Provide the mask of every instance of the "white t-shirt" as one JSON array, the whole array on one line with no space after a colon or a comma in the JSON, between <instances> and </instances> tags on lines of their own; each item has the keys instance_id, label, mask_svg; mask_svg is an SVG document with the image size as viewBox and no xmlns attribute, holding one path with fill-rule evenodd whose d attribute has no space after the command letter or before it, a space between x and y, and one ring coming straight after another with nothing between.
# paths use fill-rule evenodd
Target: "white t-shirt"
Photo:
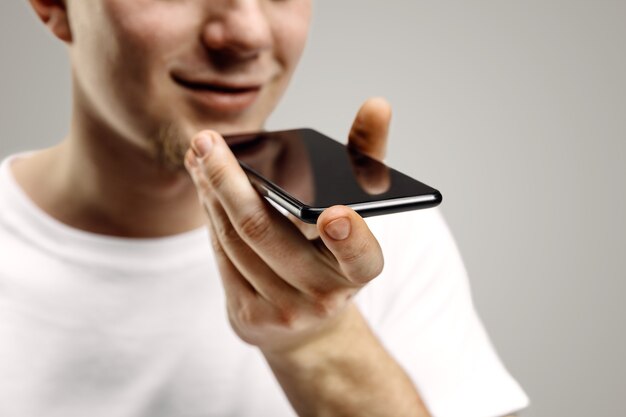
<instances>
[{"instance_id":1,"label":"white t-shirt","mask_svg":"<svg viewBox=\"0 0 626 417\"><path fill-rule=\"evenodd\" d=\"M225 301L216 265L205 229L159 239L126 239L88 233L60 223L38 208L18 186L9 170L11 157L0 165L0 415L15 417L108 417L291 416L295 415L259 350L240 341L229 326L225 310ZM529 399L504 368L488 338L473 307L465 270L454 242L439 211L432 209L372 218L367 221L383 247L386 265L383 273L359 293L355 301L377 335L412 378L434 417L499 417L526 407Z\"/></svg>"}]
</instances>

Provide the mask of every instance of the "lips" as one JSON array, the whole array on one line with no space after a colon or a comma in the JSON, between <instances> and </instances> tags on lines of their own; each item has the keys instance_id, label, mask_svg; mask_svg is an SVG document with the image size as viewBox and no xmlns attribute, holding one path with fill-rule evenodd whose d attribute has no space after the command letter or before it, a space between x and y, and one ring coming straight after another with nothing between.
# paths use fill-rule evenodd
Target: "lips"
<instances>
[{"instance_id":1,"label":"lips","mask_svg":"<svg viewBox=\"0 0 626 417\"><path fill-rule=\"evenodd\" d=\"M254 103L260 93L262 87L262 83L250 82L232 82L224 80L204 80L176 75L172 75L172 78L177 85L181 87L195 100L199 102L209 110L220 113L236 113L244 111Z\"/></svg>"}]
</instances>

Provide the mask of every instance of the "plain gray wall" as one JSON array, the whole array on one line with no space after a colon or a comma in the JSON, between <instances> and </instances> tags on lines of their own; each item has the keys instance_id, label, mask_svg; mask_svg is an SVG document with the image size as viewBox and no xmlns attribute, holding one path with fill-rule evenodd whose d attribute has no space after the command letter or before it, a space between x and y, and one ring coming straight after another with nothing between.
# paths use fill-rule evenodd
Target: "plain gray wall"
<instances>
[{"instance_id":1,"label":"plain gray wall","mask_svg":"<svg viewBox=\"0 0 626 417\"><path fill-rule=\"evenodd\" d=\"M400 1L328 0L315 2L313 34L292 88L270 122L271 129L309 125L338 138L345 137L356 109L368 95L385 95L395 108L388 162L444 191L443 209L461 247L471 278L476 305L505 363L529 393L533 406L523 415L583 417L624 415L623 394L626 371L625 316L626 224L626 2L617 0L456 1ZM2 0L0 7L0 157L19 150L51 145L65 134L69 118L69 86L68 67L63 46L45 32L23 0Z\"/></svg>"}]
</instances>

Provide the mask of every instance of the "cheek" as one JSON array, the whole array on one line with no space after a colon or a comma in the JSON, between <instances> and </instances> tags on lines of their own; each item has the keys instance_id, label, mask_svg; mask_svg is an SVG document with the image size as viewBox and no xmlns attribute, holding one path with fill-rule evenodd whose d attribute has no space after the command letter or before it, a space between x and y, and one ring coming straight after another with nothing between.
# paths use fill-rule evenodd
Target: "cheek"
<instances>
[{"instance_id":1,"label":"cheek","mask_svg":"<svg viewBox=\"0 0 626 417\"><path fill-rule=\"evenodd\" d=\"M303 51L306 43L310 23L311 11L310 3L307 1L294 1L285 6L274 10L271 15L275 43L276 53L285 66L293 70Z\"/></svg>"},{"instance_id":2,"label":"cheek","mask_svg":"<svg viewBox=\"0 0 626 417\"><path fill-rule=\"evenodd\" d=\"M103 11L111 27L111 34L115 42L114 60L125 70L131 70L131 75L138 77L137 82L147 82L146 74L152 71L163 71L163 63L167 61L167 57L176 53L176 49L189 37L189 33L194 26L194 14L190 7L185 7L183 3L177 2L146 0L111 0L106 3Z\"/></svg>"},{"instance_id":3,"label":"cheek","mask_svg":"<svg viewBox=\"0 0 626 417\"><path fill-rule=\"evenodd\" d=\"M99 10L87 10L92 14L91 27L85 29L79 36L84 33L82 44L76 46L76 53L81 65L80 71L84 86L98 106L100 112L109 116L110 121L123 122L127 127L133 125L143 130L148 129L155 120L155 114L165 116L166 110L159 108L163 102L163 86L168 75L167 60L194 37L189 33L194 30L194 22L199 14L191 8L191 3L185 2L142 0L101 0Z\"/></svg>"}]
</instances>

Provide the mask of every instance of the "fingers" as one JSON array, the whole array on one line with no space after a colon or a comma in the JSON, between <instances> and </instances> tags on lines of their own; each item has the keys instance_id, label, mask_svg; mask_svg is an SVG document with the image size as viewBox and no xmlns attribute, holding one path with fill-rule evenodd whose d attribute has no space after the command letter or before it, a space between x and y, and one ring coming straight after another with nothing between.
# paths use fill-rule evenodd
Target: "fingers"
<instances>
[{"instance_id":1,"label":"fingers","mask_svg":"<svg viewBox=\"0 0 626 417\"><path fill-rule=\"evenodd\" d=\"M334 256L345 276L352 283L363 285L379 275L382 270L384 262L381 248L363 219L354 211L344 206L334 206L325 210L320 216L317 223L319 234L325 245Z\"/></svg>"},{"instance_id":2,"label":"fingers","mask_svg":"<svg viewBox=\"0 0 626 417\"><path fill-rule=\"evenodd\" d=\"M214 252L219 263L228 271L232 269L240 272L245 282L245 277L254 277L254 279L248 279L247 283L251 290L276 305L282 305L284 299L297 295L297 291L285 281L276 278L274 273L266 263L262 261L259 257L240 237L230 222L226 213L218 199L216 193L210 191L211 186L207 178L204 174L204 167L199 164L193 150L189 149L185 159L185 163L193 179L200 191L201 202L205 207L210 220L209 224Z\"/></svg>"},{"instance_id":3,"label":"fingers","mask_svg":"<svg viewBox=\"0 0 626 417\"><path fill-rule=\"evenodd\" d=\"M378 160L383 160L385 156L386 152L388 134L391 117L391 105L383 98L370 98L362 105L357 114L354 121L349 134L348 146Z\"/></svg>"},{"instance_id":4,"label":"fingers","mask_svg":"<svg viewBox=\"0 0 626 417\"><path fill-rule=\"evenodd\" d=\"M295 303L302 301L301 293L286 281L279 278L276 274L239 236L232 226L224 209L214 196L207 196L204 201L211 206L209 211L214 242L214 250L217 256L227 259L232 265L253 288L263 298L279 308L288 309Z\"/></svg>"},{"instance_id":5,"label":"fingers","mask_svg":"<svg viewBox=\"0 0 626 417\"><path fill-rule=\"evenodd\" d=\"M356 289L378 275L383 267L382 252L376 240L361 217L348 207L338 206L326 210L318 221L317 228L325 247L321 247L311 243L289 220L269 205L255 190L219 134L203 131L191 142L195 155L189 154L187 163L209 214L213 230L217 241L216 252L228 260L250 284L255 291L274 304L285 305L299 293L311 300L335 292L340 288Z\"/></svg>"},{"instance_id":6,"label":"fingers","mask_svg":"<svg viewBox=\"0 0 626 417\"><path fill-rule=\"evenodd\" d=\"M262 252L272 252L277 250L276 245L282 239L287 238L291 240L298 246L303 246L305 241L294 226L289 223L281 220L282 215L268 205L256 192L235 158L220 135L211 131L202 131L192 140L192 145L195 155L199 158L203 177L206 182L206 197L213 196L218 199L239 236L252 247Z\"/></svg>"},{"instance_id":7,"label":"fingers","mask_svg":"<svg viewBox=\"0 0 626 417\"><path fill-rule=\"evenodd\" d=\"M210 132L201 132L191 141L196 157L200 157L198 167L190 169L197 187L201 189L202 201L209 213L215 233L224 250L231 260L261 294L272 299L271 293L277 289L278 284L272 286L265 278L271 271L275 279L281 279L304 294L319 293L338 284L340 273L336 266L326 261L318 250L290 221L277 211L256 192L223 140L218 134ZM203 143L206 139L211 140L210 144ZM189 166L194 163L188 160Z\"/></svg>"},{"instance_id":8,"label":"fingers","mask_svg":"<svg viewBox=\"0 0 626 417\"><path fill-rule=\"evenodd\" d=\"M244 277L221 248L218 240L214 240L216 257L225 294L228 300L227 305L228 317L233 329L241 339L251 344L256 344L260 343L259 334L263 334L264 330L277 324L288 325L293 321L293 308L278 305L271 302L259 295L248 280Z\"/></svg>"}]
</instances>

